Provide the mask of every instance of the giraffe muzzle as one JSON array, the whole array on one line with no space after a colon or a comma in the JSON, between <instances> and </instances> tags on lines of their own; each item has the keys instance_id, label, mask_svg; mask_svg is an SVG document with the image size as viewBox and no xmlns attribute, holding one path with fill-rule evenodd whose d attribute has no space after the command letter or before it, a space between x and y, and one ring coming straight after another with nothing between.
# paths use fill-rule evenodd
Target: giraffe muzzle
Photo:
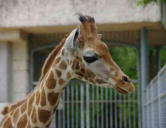
<instances>
[{"instance_id":1,"label":"giraffe muzzle","mask_svg":"<svg viewBox=\"0 0 166 128\"><path fill-rule=\"evenodd\" d=\"M130 85L129 85L125 87L116 86L115 89L118 93L125 94L130 94L134 92L135 90L135 88L133 84L131 82Z\"/></svg>"}]
</instances>

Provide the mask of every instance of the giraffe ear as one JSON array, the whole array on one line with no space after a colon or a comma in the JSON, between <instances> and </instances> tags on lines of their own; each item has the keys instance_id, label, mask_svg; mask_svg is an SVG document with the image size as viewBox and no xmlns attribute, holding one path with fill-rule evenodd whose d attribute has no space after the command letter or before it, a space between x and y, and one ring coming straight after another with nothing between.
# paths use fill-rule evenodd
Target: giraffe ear
<instances>
[{"instance_id":1,"label":"giraffe ear","mask_svg":"<svg viewBox=\"0 0 166 128\"><path fill-rule=\"evenodd\" d=\"M65 42L66 47L65 45L65 47L70 50L77 50L79 46L78 39L78 38L80 34L80 28L79 27L75 29L74 29L67 38Z\"/></svg>"}]
</instances>

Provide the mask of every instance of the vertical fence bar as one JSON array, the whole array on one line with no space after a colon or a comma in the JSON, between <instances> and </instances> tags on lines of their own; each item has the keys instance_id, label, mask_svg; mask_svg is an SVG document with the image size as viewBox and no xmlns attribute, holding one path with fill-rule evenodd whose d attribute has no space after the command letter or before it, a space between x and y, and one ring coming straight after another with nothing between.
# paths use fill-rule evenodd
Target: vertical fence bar
<instances>
[{"instance_id":1,"label":"vertical fence bar","mask_svg":"<svg viewBox=\"0 0 166 128\"><path fill-rule=\"evenodd\" d=\"M66 98L65 100L66 96L66 91L65 89L63 96L63 103L64 101L63 106L64 104L63 109L63 128L67 127L65 126L66 124L65 111L65 102Z\"/></svg>"},{"instance_id":2,"label":"vertical fence bar","mask_svg":"<svg viewBox=\"0 0 166 128\"><path fill-rule=\"evenodd\" d=\"M67 128L70 128L70 112L69 114L70 109L69 98L70 91L69 93L70 82L69 85L67 87Z\"/></svg>"},{"instance_id":3,"label":"vertical fence bar","mask_svg":"<svg viewBox=\"0 0 166 128\"><path fill-rule=\"evenodd\" d=\"M75 116L74 115L74 89L73 91L74 88L73 83L74 85L74 81L71 81L71 86L70 84L71 92L71 117ZM74 118L71 118L71 124L72 128L74 128Z\"/></svg>"},{"instance_id":4,"label":"vertical fence bar","mask_svg":"<svg viewBox=\"0 0 166 128\"><path fill-rule=\"evenodd\" d=\"M150 104L151 100L151 91L150 87L152 86L149 86L149 122L148 120L149 124L149 128L151 128L151 102Z\"/></svg>"},{"instance_id":5,"label":"vertical fence bar","mask_svg":"<svg viewBox=\"0 0 166 128\"><path fill-rule=\"evenodd\" d=\"M77 80L75 87L76 87L76 93L75 91L76 95L76 102L77 100L76 107L76 111L75 109L76 113L76 128L80 127L79 126L78 123L79 125L79 114L78 116L79 112L79 108L78 110L79 106L79 100L78 89L80 85L80 83L79 81L79 84ZM77 85L78 83L79 85Z\"/></svg>"},{"instance_id":6,"label":"vertical fence bar","mask_svg":"<svg viewBox=\"0 0 166 128\"><path fill-rule=\"evenodd\" d=\"M127 128L127 124L126 121L127 123L126 110L124 110L124 111L124 128ZM124 102L123 100L124 108L126 108L127 104L126 106L127 102L124 101L127 100L125 95L123 96Z\"/></svg>"},{"instance_id":7,"label":"vertical fence bar","mask_svg":"<svg viewBox=\"0 0 166 128\"><path fill-rule=\"evenodd\" d=\"M106 122L105 127L107 128L111 126L109 125L108 124L108 117L109 119L108 115L109 117L108 110L108 102L106 102L105 105L105 113L106 119L105 124ZM105 100L108 100L108 89L104 89L105 91Z\"/></svg>"},{"instance_id":8,"label":"vertical fence bar","mask_svg":"<svg viewBox=\"0 0 166 128\"><path fill-rule=\"evenodd\" d=\"M99 128L99 102L96 103L97 111L97 121L96 124L97 122L97 127L95 128ZM96 87L96 91L97 101L99 100L99 87Z\"/></svg>"},{"instance_id":9,"label":"vertical fence bar","mask_svg":"<svg viewBox=\"0 0 166 128\"><path fill-rule=\"evenodd\" d=\"M100 88L101 94L100 98L101 96L100 101L101 99L101 106L100 104L101 110L101 128L105 127L103 125L103 88Z\"/></svg>"},{"instance_id":10,"label":"vertical fence bar","mask_svg":"<svg viewBox=\"0 0 166 128\"><path fill-rule=\"evenodd\" d=\"M113 128L113 102L112 89L110 89L110 93L111 103L110 107L111 106L110 117L111 121L110 119L111 124L111 128Z\"/></svg>"},{"instance_id":11,"label":"vertical fence bar","mask_svg":"<svg viewBox=\"0 0 166 128\"><path fill-rule=\"evenodd\" d=\"M135 106L136 108L136 103L135 92L133 95L133 126L131 127L136 128L136 116L135 118L136 114L136 111Z\"/></svg>"},{"instance_id":12,"label":"vertical fence bar","mask_svg":"<svg viewBox=\"0 0 166 128\"><path fill-rule=\"evenodd\" d=\"M153 82L151 82L151 88L150 86L151 90L151 100L153 103L151 105L152 109L150 110L152 111L151 116L151 127L154 128L155 128L155 123L153 119L154 119L154 113L155 111L154 106L155 102L152 100L154 100L153 95L154 97L153 90L153 85L154 87Z\"/></svg>"},{"instance_id":13,"label":"vertical fence bar","mask_svg":"<svg viewBox=\"0 0 166 128\"><path fill-rule=\"evenodd\" d=\"M89 114L89 84L86 83L86 128L89 128L90 126L90 124L89 119L90 121Z\"/></svg>"},{"instance_id":14,"label":"vertical fence bar","mask_svg":"<svg viewBox=\"0 0 166 128\"><path fill-rule=\"evenodd\" d=\"M128 114L129 112L128 122L129 126L128 124L128 128L131 128L131 118L130 120L131 113L131 109L130 102L128 102ZM130 93L128 96L128 101L130 101Z\"/></svg>"},{"instance_id":15,"label":"vertical fence bar","mask_svg":"<svg viewBox=\"0 0 166 128\"><path fill-rule=\"evenodd\" d=\"M56 120L57 111L54 116L55 124L56 127L57 125L57 118Z\"/></svg>"},{"instance_id":16,"label":"vertical fence bar","mask_svg":"<svg viewBox=\"0 0 166 128\"><path fill-rule=\"evenodd\" d=\"M149 97L149 90L147 89L145 94L146 94L147 101L143 104L147 104L146 107L146 112L145 110L146 114L145 116L146 116L145 120L146 118L146 124L144 125L148 128L149 128L149 121L148 123L149 119L149 112L148 114L149 110L149 103L148 105Z\"/></svg>"},{"instance_id":17,"label":"vertical fence bar","mask_svg":"<svg viewBox=\"0 0 166 128\"><path fill-rule=\"evenodd\" d=\"M92 117L94 118L95 116L95 88L96 87L92 86L92 101L93 99L92 106L93 106L92 113ZM95 120L96 119L92 119L92 127L95 127Z\"/></svg>"},{"instance_id":18,"label":"vertical fence bar","mask_svg":"<svg viewBox=\"0 0 166 128\"><path fill-rule=\"evenodd\" d=\"M81 85L81 128L84 128L85 124L84 126L84 85L81 81L80 87Z\"/></svg>"},{"instance_id":19,"label":"vertical fence bar","mask_svg":"<svg viewBox=\"0 0 166 128\"><path fill-rule=\"evenodd\" d=\"M159 119L159 128L161 128L160 117L161 117L160 108L161 108L160 105L160 73L157 74L157 79L158 93L158 97L157 95L158 99L158 105Z\"/></svg>"},{"instance_id":20,"label":"vertical fence bar","mask_svg":"<svg viewBox=\"0 0 166 128\"><path fill-rule=\"evenodd\" d=\"M61 117L60 119L61 115L61 110L57 110L58 114L58 127L61 128Z\"/></svg>"},{"instance_id":21,"label":"vertical fence bar","mask_svg":"<svg viewBox=\"0 0 166 128\"><path fill-rule=\"evenodd\" d=\"M117 128L117 94L114 90L114 94L115 98L114 99L115 103L114 101L115 107L114 108L116 109L114 110L115 112L115 123L114 121L115 125L115 128Z\"/></svg>"},{"instance_id":22,"label":"vertical fence bar","mask_svg":"<svg viewBox=\"0 0 166 128\"><path fill-rule=\"evenodd\" d=\"M119 124L119 128L122 128L122 106L121 108L122 102L122 95L119 95L119 101L120 99L119 104L119 108L120 106L119 113L119 121L120 119Z\"/></svg>"},{"instance_id":23,"label":"vertical fence bar","mask_svg":"<svg viewBox=\"0 0 166 128\"><path fill-rule=\"evenodd\" d=\"M76 108L77 104L76 97L76 86L77 88L76 83L78 81L74 81L74 100L73 98L74 102L74 128L76 128L76 124L77 120L76 115Z\"/></svg>"},{"instance_id":24,"label":"vertical fence bar","mask_svg":"<svg viewBox=\"0 0 166 128\"><path fill-rule=\"evenodd\" d=\"M149 112L148 114L149 110L149 104L146 105L146 112L145 110L146 114L145 116L146 116L145 120L146 118L146 127L149 128ZM149 100L149 90L146 91L147 102L147 104ZM145 105L146 103L146 102L144 103Z\"/></svg>"}]
</instances>

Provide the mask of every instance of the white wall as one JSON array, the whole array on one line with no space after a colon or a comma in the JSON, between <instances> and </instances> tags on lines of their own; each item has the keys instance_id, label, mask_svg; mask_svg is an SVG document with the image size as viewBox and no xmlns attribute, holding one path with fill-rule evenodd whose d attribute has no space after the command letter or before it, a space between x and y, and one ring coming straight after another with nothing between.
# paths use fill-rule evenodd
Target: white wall
<instances>
[{"instance_id":1,"label":"white wall","mask_svg":"<svg viewBox=\"0 0 166 128\"><path fill-rule=\"evenodd\" d=\"M26 40L21 42L17 43L9 43L5 42L1 43L0 42L0 113L3 107L8 104L24 98L27 94L28 89L29 91L28 65L28 49ZM3 116L0 114L0 120L1 120Z\"/></svg>"},{"instance_id":2,"label":"white wall","mask_svg":"<svg viewBox=\"0 0 166 128\"><path fill-rule=\"evenodd\" d=\"M80 12L94 16L95 16L97 22L100 23L115 23L138 22L151 21L153 22L160 21L160 10L158 5L154 3L151 3L145 7L137 6L136 1L137 0L0 0L0 27L4 27L25 26L38 26L42 25L46 26L59 25L67 25L74 24L78 23L75 16L74 15L75 13Z\"/></svg>"},{"instance_id":3,"label":"white wall","mask_svg":"<svg viewBox=\"0 0 166 128\"><path fill-rule=\"evenodd\" d=\"M14 101L19 100L23 98L27 95L27 92L29 88L28 65L28 50L27 43L25 42L21 42L19 43L12 43L12 82L11 97L11 101Z\"/></svg>"},{"instance_id":4,"label":"white wall","mask_svg":"<svg viewBox=\"0 0 166 128\"><path fill-rule=\"evenodd\" d=\"M7 102L9 97L8 96L8 87L9 89L11 78L10 80L11 76L10 74L11 72L11 66L9 65L10 63L11 57L9 56L11 56L10 52L11 48L10 50L10 44L6 42L0 42L0 102Z\"/></svg>"}]
</instances>

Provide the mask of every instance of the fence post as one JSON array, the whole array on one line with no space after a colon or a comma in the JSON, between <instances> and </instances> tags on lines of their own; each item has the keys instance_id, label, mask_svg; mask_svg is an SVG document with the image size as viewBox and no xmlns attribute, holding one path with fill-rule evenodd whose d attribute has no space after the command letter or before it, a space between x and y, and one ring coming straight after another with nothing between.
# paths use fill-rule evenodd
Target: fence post
<instances>
[{"instance_id":1,"label":"fence post","mask_svg":"<svg viewBox=\"0 0 166 128\"><path fill-rule=\"evenodd\" d=\"M142 98L142 128L146 128L146 124L145 126L146 120L145 115L144 102L145 104L144 98L145 98L144 94L144 90L148 83L148 75L149 77L148 71L148 67L149 69L148 64L148 38L147 31L145 27L144 26L141 30L140 37L140 51L141 59L140 57L141 61L141 86L142 90L141 88Z\"/></svg>"}]
</instances>

